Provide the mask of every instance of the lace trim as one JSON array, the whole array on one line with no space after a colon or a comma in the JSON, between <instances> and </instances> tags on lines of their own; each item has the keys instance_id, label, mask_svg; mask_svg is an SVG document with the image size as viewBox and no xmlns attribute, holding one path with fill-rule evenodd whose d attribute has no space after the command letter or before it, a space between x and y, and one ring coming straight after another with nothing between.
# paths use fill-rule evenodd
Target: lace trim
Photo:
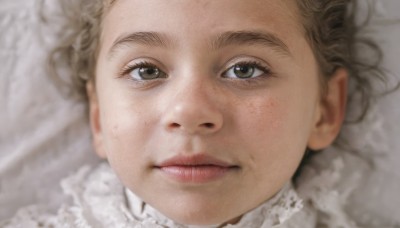
<instances>
[{"instance_id":1,"label":"lace trim","mask_svg":"<svg viewBox=\"0 0 400 228\"><path fill-rule=\"evenodd\" d=\"M356 228L358 227L354 221L349 217L345 209L347 203L350 196L358 186L362 175L361 165L356 172L355 170L351 171L345 169L346 166L343 157L336 155L332 157L329 157L330 152L334 153L328 149L323 156L318 157L313 160L314 164L311 164L305 168L298 182L302 184L296 189L303 199L313 205L314 210L318 211L318 222L319 226L333 228L337 227L348 228ZM355 160L352 164L357 164ZM325 167L322 169L319 167L321 166ZM347 160L351 160L350 156ZM343 176L345 172L347 176Z\"/></svg>"},{"instance_id":2,"label":"lace trim","mask_svg":"<svg viewBox=\"0 0 400 228\"><path fill-rule=\"evenodd\" d=\"M150 206L145 204L130 191L124 188L117 177L108 165L102 164L90 175L88 175L90 170L86 167L80 170L76 175L69 178L62 182L62 186L66 194L72 195L76 206L70 208L60 214L73 214L75 218L75 222L79 223L81 227L97 227L101 226L110 227L154 227L201 228L198 226L185 226L174 222L163 215ZM279 193L270 200L245 215L238 224L225 226L230 228L247 227L277 227L282 224L303 207L302 201L293 189L292 184L287 184ZM127 200L133 207L128 207Z\"/></svg>"},{"instance_id":3,"label":"lace trim","mask_svg":"<svg viewBox=\"0 0 400 228\"><path fill-rule=\"evenodd\" d=\"M276 227L282 224L297 212L303 208L302 200L298 197L291 184L287 184L278 194L268 201L250 212L244 215L240 222L234 225L230 225L224 226L229 228L250 227ZM151 206L146 204L133 193L129 189L125 189L128 201L131 206L131 211L135 218L143 222L147 222L156 224L167 227L188 228L211 228L220 227L219 225L207 226L188 226L177 223L163 215Z\"/></svg>"},{"instance_id":4,"label":"lace trim","mask_svg":"<svg viewBox=\"0 0 400 228\"><path fill-rule=\"evenodd\" d=\"M145 204L137 197L123 186L108 164L101 164L93 171L88 167L82 168L74 175L62 181L62 186L66 194L71 195L73 199L73 206L62 206L56 216L47 215L38 207L26 208L20 211L14 219L3 227L17 227L23 224L29 227L75 227L79 228L100 227L146 227L159 228L163 227L194 228L194 226L186 226L178 224L162 215L150 206ZM329 227L341 227L352 228L356 226L346 215L343 209L345 201L353 188L347 185L346 191L339 194L336 184L342 179L341 174L344 164L341 158L329 160L333 166L318 173L318 167L309 166L305 171L299 191L305 201L302 201L289 183L274 197L252 211L244 215L240 222L234 225L227 225L228 228L249 227L260 227L265 228L274 227L279 228L300 227L315 227L316 221ZM354 179L349 179L350 183L355 183ZM309 207L311 202L314 207Z\"/></svg>"}]
</instances>

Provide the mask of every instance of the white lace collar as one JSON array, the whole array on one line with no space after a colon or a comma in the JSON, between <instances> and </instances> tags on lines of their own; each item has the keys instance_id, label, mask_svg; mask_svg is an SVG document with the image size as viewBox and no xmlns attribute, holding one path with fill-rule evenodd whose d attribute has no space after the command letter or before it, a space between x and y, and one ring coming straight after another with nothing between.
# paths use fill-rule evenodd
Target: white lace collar
<instances>
[{"instance_id":1,"label":"white lace collar","mask_svg":"<svg viewBox=\"0 0 400 228\"><path fill-rule=\"evenodd\" d=\"M298 196L289 182L274 197L250 212L245 214L237 224L233 225L226 225L225 227L233 228L246 227L278 227L295 214L303 208L302 200ZM220 227L220 225L206 226L188 226L179 224L168 218L149 205L145 203L133 193L129 189L125 189L130 209L134 217L138 220L147 223L151 223L166 227L187 228L215 228Z\"/></svg>"},{"instance_id":2,"label":"white lace collar","mask_svg":"<svg viewBox=\"0 0 400 228\"><path fill-rule=\"evenodd\" d=\"M315 157L310 164L303 169L302 174L298 180L300 184L295 191L291 184L287 184L282 190L271 199L243 216L238 224L224 226L230 228L248 227L267 228L288 228L299 227L304 228L327 227L332 228L336 227L353 228L357 227L356 223L349 217L345 210L348 200L348 196L353 192L360 178L361 168L360 161L348 158L346 160L350 165L345 165L344 159L340 156L332 156L332 151L328 151L321 156ZM185 226L178 224L167 218L142 201L132 193L126 190L108 164L104 163L93 169L86 166L76 173L62 181L62 186L65 194L72 196L73 200L72 204L62 206L58 211L57 215L44 214L40 207L35 206L22 209L17 213L15 217L5 223L0 222L0 226L9 228L20 227L72 227L77 228L112 227L137 228L164 228L168 227L181 228L195 228L195 226ZM355 168L350 170L344 167ZM299 199L299 194L303 200Z\"/></svg>"},{"instance_id":3,"label":"white lace collar","mask_svg":"<svg viewBox=\"0 0 400 228\"><path fill-rule=\"evenodd\" d=\"M89 174L87 169L82 171L74 177L70 178L64 182L63 187L67 194L72 195L76 204L81 206L74 209L74 213L77 219L90 223L94 221L104 224L108 227L149 227L153 228L158 227L191 228L206 228L198 226L187 226L175 223L173 220L169 219L145 203L130 191L123 187L116 175L108 165L104 164L98 167L95 171ZM283 223L303 208L303 203L296 193L291 184L286 184L283 189L272 198L252 211L244 215L238 224L224 226L229 228L252 227L268 228L277 227L281 228ZM88 210L93 217L92 220L88 215ZM80 185L85 182L84 189ZM208 228L219 227L217 226L208 226ZM77 214L78 210L82 213Z\"/></svg>"},{"instance_id":4,"label":"white lace collar","mask_svg":"<svg viewBox=\"0 0 400 228\"><path fill-rule=\"evenodd\" d=\"M103 163L93 170L87 166L82 168L75 174L62 181L62 187L66 195L72 196L73 200L72 205L64 205L58 211L57 215L44 214L41 208L36 206L25 208L19 211L14 218L6 222L5 228L24 227L72 227L77 228L112 227L137 228L201 228L198 226L186 226L178 224L163 215L150 206L146 204L131 192L124 187L108 164ZM309 209L306 205L303 209L303 203L296 193L291 184L287 184L282 190L271 199L250 212L244 215L238 224L232 225L226 225L227 228L251 227L264 228L282 228L295 227L310 228L315 227L315 218L310 216ZM209 228L218 226L209 226Z\"/></svg>"}]
</instances>

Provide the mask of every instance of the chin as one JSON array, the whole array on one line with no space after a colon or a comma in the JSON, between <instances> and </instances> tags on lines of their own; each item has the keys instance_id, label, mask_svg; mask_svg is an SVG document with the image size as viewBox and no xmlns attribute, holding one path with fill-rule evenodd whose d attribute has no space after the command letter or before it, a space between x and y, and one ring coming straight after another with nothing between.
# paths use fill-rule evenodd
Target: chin
<instances>
[{"instance_id":1,"label":"chin","mask_svg":"<svg viewBox=\"0 0 400 228\"><path fill-rule=\"evenodd\" d=\"M230 213L230 211L224 208L220 208L214 207L210 208L210 206L202 207L198 203L196 209L192 206L197 204L192 204L191 207L186 206L182 207L176 207L172 206L169 208L165 208L159 209L160 212L177 223L185 225L195 225L199 226L216 225L227 223L229 221L233 221L241 215L235 215ZM170 209L173 208L173 210Z\"/></svg>"},{"instance_id":2,"label":"chin","mask_svg":"<svg viewBox=\"0 0 400 228\"><path fill-rule=\"evenodd\" d=\"M231 221L236 220L229 217L212 215L213 216L199 212L195 214L176 215L168 216L167 217L180 224L187 225L204 226L217 225L221 224L230 223L227 221Z\"/></svg>"}]
</instances>

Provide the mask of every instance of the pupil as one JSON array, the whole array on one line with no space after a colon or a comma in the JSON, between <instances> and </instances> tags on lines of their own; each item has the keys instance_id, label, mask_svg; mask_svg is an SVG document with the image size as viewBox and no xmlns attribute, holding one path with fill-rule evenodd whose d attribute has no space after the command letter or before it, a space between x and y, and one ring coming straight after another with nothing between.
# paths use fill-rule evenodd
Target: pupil
<instances>
[{"instance_id":1,"label":"pupil","mask_svg":"<svg viewBox=\"0 0 400 228\"><path fill-rule=\"evenodd\" d=\"M234 70L236 75L240 78L248 78L252 76L254 72L254 68L250 66L247 66L239 65L237 66L236 66Z\"/></svg>"},{"instance_id":2,"label":"pupil","mask_svg":"<svg viewBox=\"0 0 400 228\"><path fill-rule=\"evenodd\" d=\"M148 69L147 70L147 74L154 74L155 70L150 68Z\"/></svg>"}]
</instances>

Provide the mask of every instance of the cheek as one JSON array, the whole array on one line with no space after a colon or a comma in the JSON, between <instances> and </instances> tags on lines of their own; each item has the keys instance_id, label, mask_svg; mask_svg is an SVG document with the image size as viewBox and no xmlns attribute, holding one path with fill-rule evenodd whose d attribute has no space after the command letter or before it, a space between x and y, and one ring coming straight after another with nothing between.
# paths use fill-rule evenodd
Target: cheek
<instances>
[{"instance_id":1,"label":"cheek","mask_svg":"<svg viewBox=\"0 0 400 228\"><path fill-rule=\"evenodd\" d=\"M139 101L127 98L123 96L116 97L112 95L104 100L101 109L101 119L102 131L108 159L113 160L119 164L134 163L141 160L140 158L149 154L147 151L147 139L150 138L153 130L151 122L155 120L155 118L144 104Z\"/></svg>"},{"instance_id":2,"label":"cheek","mask_svg":"<svg viewBox=\"0 0 400 228\"><path fill-rule=\"evenodd\" d=\"M288 170L293 170L301 158L306 146L310 129L311 114L306 110L310 107L292 98L278 98L271 97L257 101L247 105L240 114L239 118L242 119L241 124L241 137L245 146L255 152L248 155L253 162L254 166L268 166L280 169L280 167L293 167Z\"/></svg>"},{"instance_id":3,"label":"cheek","mask_svg":"<svg viewBox=\"0 0 400 228\"><path fill-rule=\"evenodd\" d=\"M269 149L278 143L266 143L269 142L279 142L288 130L289 124L289 111L287 106L283 105L284 101L274 98L265 98L263 99L259 99L241 106L243 108L239 111L237 113L238 122L241 126L243 138L249 138L248 144L254 143L255 144L268 144Z\"/></svg>"},{"instance_id":4,"label":"cheek","mask_svg":"<svg viewBox=\"0 0 400 228\"><path fill-rule=\"evenodd\" d=\"M154 119L147 110L146 106L133 104L135 103L131 101L123 101L111 102L106 106L104 106L103 126L103 137L107 155L107 159L110 165L117 174L121 181L133 191L140 193L146 182L145 181L148 177L146 172L149 168L149 162L153 152L150 144L154 142L148 139L153 138L154 128L150 122Z\"/></svg>"}]
</instances>

